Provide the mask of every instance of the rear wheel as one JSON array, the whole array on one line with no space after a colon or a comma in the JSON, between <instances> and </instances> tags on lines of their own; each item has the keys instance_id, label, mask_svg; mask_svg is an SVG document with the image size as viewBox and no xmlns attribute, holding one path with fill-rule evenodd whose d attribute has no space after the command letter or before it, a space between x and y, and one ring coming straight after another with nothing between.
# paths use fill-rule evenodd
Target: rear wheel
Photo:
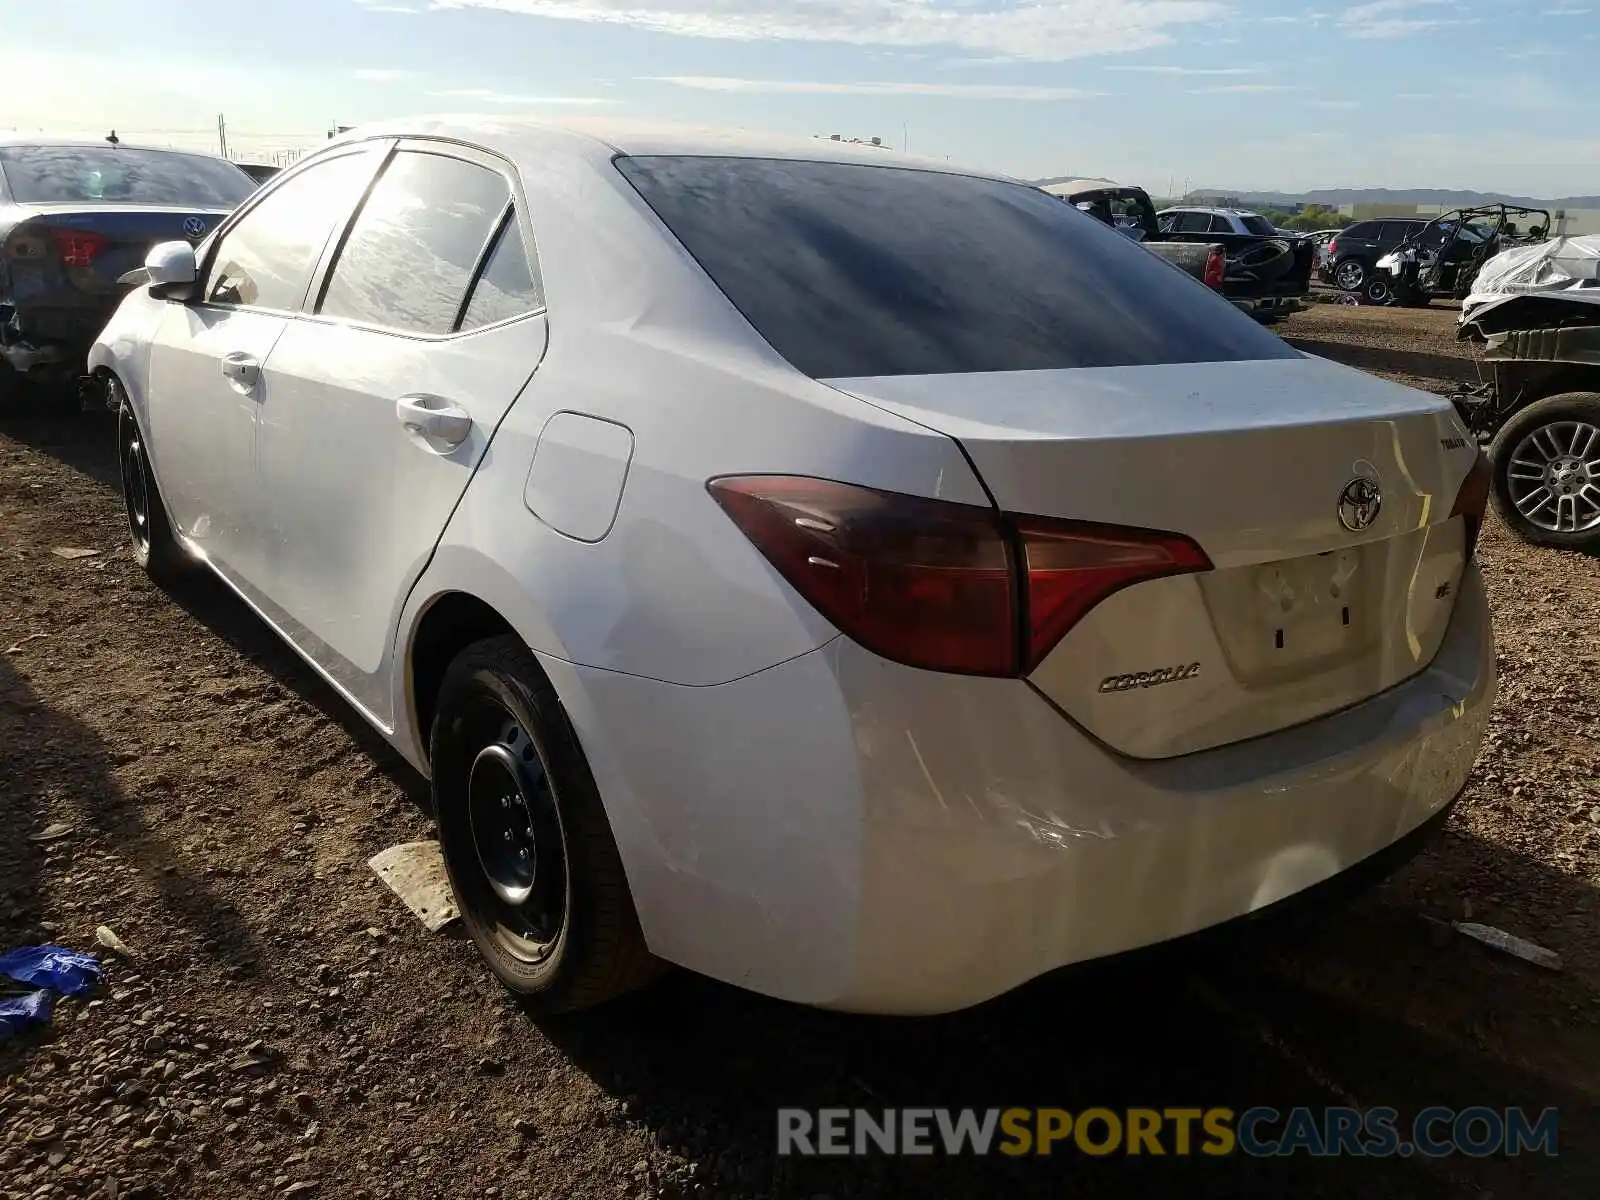
<instances>
[{"instance_id":1,"label":"rear wheel","mask_svg":"<svg viewBox=\"0 0 1600 1200\"><path fill-rule=\"evenodd\" d=\"M1519 410L1498 430L1490 449L1494 475L1494 499L1500 515L1519 537L1532 543L1574 550L1600 549L1600 392L1575 392L1548 397Z\"/></svg>"},{"instance_id":2,"label":"rear wheel","mask_svg":"<svg viewBox=\"0 0 1600 1200\"><path fill-rule=\"evenodd\" d=\"M107 381L107 398L118 411L119 461L126 518L136 560L154 581L165 584L178 577L192 561L173 535L150 465L143 437L136 418L119 381L113 377Z\"/></svg>"},{"instance_id":3,"label":"rear wheel","mask_svg":"<svg viewBox=\"0 0 1600 1200\"><path fill-rule=\"evenodd\" d=\"M1332 274L1335 285L1343 290L1359 292L1365 283L1370 272L1361 260L1354 258L1346 258L1335 264Z\"/></svg>"},{"instance_id":4,"label":"rear wheel","mask_svg":"<svg viewBox=\"0 0 1600 1200\"><path fill-rule=\"evenodd\" d=\"M561 704L529 648L508 635L479 642L463 651L448 669L440 690L431 742L432 790L444 861L463 921L481 955L502 984L540 1013L550 1014L591 1007L645 984L661 969L646 949L617 848L589 767Z\"/></svg>"}]
</instances>

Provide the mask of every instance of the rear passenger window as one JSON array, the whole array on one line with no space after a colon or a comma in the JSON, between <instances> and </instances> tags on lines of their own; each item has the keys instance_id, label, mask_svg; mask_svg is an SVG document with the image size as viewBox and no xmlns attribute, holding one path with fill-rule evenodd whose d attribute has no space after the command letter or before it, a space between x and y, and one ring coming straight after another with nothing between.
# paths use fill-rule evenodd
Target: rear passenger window
<instances>
[{"instance_id":1,"label":"rear passenger window","mask_svg":"<svg viewBox=\"0 0 1600 1200\"><path fill-rule=\"evenodd\" d=\"M451 333L480 258L511 197L507 182L499 173L460 159L428 152L402 151L387 166L361 211L335 263L319 309L322 314L406 332L430 334Z\"/></svg>"},{"instance_id":2,"label":"rear passenger window","mask_svg":"<svg viewBox=\"0 0 1600 1200\"><path fill-rule=\"evenodd\" d=\"M1379 226L1377 222L1363 222L1349 227L1342 236L1355 239L1366 240L1378 240Z\"/></svg>"},{"instance_id":3,"label":"rear passenger window","mask_svg":"<svg viewBox=\"0 0 1600 1200\"><path fill-rule=\"evenodd\" d=\"M544 306L541 290L532 272L518 220L514 211L508 214L482 273L476 284L461 325L462 330L478 328L536 311Z\"/></svg>"},{"instance_id":4,"label":"rear passenger window","mask_svg":"<svg viewBox=\"0 0 1600 1200\"><path fill-rule=\"evenodd\" d=\"M1175 231L1185 233L1209 232L1210 224L1209 214L1188 212L1178 214Z\"/></svg>"}]
</instances>

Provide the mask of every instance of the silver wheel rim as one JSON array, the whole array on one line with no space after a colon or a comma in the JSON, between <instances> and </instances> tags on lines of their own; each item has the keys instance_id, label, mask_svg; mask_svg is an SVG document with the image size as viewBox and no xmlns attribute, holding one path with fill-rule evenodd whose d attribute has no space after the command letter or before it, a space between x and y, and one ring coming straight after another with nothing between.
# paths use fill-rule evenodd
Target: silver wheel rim
<instances>
[{"instance_id":1,"label":"silver wheel rim","mask_svg":"<svg viewBox=\"0 0 1600 1200\"><path fill-rule=\"evenodd\" d=\"M1360 264L1355 262L1346 262L1337 266L1335 274L1335 282L1342 288L1353 290L1360 287L1364 279L1364 271Z\"/></svg>"},{"instance_id":2,"label":"silver wheel rim","mask_svg":"<svg viewBox=\"0 0 1600 1200\"><path fill-rule=\"evenodd\" d=\"M1555 533L1578 533L1600 528L1600 427L1585 421L1557 421L1535 428L1515 446L1505 476L1510 500L1521 516L1542 530Z\"/></svg>"}]
</instances>

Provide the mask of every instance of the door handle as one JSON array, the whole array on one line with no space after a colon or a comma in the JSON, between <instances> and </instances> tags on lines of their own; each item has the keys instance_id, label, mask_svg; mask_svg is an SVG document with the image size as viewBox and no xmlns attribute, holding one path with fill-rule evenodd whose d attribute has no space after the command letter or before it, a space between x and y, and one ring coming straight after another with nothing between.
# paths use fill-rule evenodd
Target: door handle
<instances>
[{"instance_id":1,"label":"door handle","mask_svg":"<svg viewBox=\"0 0 1600 1200\"><path fill-rule=\"evenodd\" d=\"M470 413L440 397L426 394L414 394L401 397L396 403L396 417L408 432L440 442L451 447L459 446L471 434L473 423Z\"/></svg>"},{"instance_id":2,"label":"door handle","mask_svg":"<svg viewBox=\"0 0 1600 1200\"><path fill-rule=\"evenodd\" d=\"M221 361L221 370L224 377L243 387L253 388L260 379L260 365L257 359L245 352L234 352L226 355Z\"/></svg>"}]
</instances>

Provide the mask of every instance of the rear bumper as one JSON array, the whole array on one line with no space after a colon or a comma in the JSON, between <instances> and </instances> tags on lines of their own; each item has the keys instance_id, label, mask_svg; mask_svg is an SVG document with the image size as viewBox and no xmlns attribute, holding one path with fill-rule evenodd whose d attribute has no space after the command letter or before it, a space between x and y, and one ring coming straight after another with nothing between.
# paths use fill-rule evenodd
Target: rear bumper
<instances>
[{"instance_id":1,"label":"rear bumper","mask_svg":"<svg viewBox=\"0 0 1600 1200\"><path fill-rule=\"evenodd\" d=\"M651 948L663 957L739 985L800 1002L858 1011L928 1013L974 1005L1058 967L1171 939L1264 909L1368 861L1442 813L1464 785L1485 731L1495 687L1493 633L1477 571L1467 574L1450 632L1431 668L1404 684L1333 716L1245 743L1159 762L1122 759L1089 740L1023 682L935 675L883 662L845 640L720 688L682 688L553 661L547 664L592 761Z\"/></svg>"},{"instance_id":2,"label":"rear bumper","mask_svg":"<svg viewBox=\"0 0 1600 1200\"><path fill-rule=\"evenodd\" d=\"M0 357L21 374L65 381L83 372L90 347L115 310L117 301L114 297L102 302L100 297L89 297L81 304L66 306L49 306L26 303L0 305Z\"/></svg>"}]
</instances>

